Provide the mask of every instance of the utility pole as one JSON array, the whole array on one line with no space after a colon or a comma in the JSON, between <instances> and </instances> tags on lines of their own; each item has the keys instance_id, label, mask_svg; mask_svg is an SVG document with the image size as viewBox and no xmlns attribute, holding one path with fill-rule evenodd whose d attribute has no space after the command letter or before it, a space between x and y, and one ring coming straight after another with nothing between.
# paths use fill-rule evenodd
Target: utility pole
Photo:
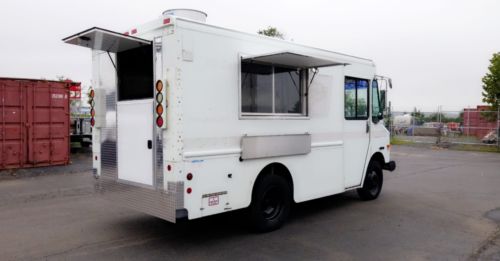
<instances>
[{"instance_id":1,"label":"utility pole","mask_svg":"<svg viewBox=\"0 0 500 261\"><path fill-rule=\"evenodd\" d=\"M497 123L497 133L496 137L497 143L497 149L499 149L500 151L500 100L497 100L497 118L496 116Z\"/></svg>"},{"instance_id":2,"label":"utility pole","mask_svg":"<svg viewBox=\"0 0 500 261\"><path fill-rule=\"evenodd\" d=\"M471 135L470 134L470 112L469 114L470 110L469 105L467 107L467 136Z\"/></svg>"}]
</instances>

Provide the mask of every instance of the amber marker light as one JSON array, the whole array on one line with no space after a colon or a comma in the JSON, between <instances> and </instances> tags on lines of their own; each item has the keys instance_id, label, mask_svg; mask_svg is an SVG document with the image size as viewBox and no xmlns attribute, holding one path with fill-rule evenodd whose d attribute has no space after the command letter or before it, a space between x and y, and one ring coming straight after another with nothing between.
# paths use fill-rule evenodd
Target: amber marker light
<instances>
[{"instance_id":1,"label":"amber marker light","mask_svg":"<svg viewBox=\"0 0 500 261\"><path fill-rule=\"evenodd\" d=\"M160 104L158 104L156 108L156 113L159 115L163 114L163 106Z\"/></svg>"},{"instance_id":2,"label":"amber marker light","mask_svg":"<svg viewBox=\"0 0 500 261\"><path fill-rule=\"evenodd\" d=\"M156 83L156 88L157 92L161 92L163 89L163 84L161 80L158 80Z\"/></svg>"}]
</instances>

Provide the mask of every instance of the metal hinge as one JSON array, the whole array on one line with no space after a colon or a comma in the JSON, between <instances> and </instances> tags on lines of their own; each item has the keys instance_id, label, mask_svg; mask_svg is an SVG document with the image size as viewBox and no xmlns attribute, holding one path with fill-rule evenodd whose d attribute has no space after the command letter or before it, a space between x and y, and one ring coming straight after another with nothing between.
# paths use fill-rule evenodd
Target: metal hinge
<instances>
[{"instance_id":1,"label":"metal hinge","mask_svg":"<svg viewBox=\"0 0 500 261\"><path fill-rule=\"evenodd\" d=\"M161 51L162 47L162 37L155 37L154 40L154 46L156 51L159 52Z\"/></svg>"}]
</instances>

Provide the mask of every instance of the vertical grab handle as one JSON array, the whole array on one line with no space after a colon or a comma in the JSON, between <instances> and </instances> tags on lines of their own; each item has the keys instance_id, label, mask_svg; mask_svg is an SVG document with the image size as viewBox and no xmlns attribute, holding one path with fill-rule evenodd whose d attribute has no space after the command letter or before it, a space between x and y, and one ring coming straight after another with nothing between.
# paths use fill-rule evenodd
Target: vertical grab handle
<instances>
[{"instance_id":1,"label":"vertical grab handle","mask_svg":"<svg viewBox=\"0 0 500 261\"><path fill-rule=\"evenodd\" d=\"M148 140L147 143L147 145L148 149L152 149L152 140Z\"/></svg>"}]
</instances>

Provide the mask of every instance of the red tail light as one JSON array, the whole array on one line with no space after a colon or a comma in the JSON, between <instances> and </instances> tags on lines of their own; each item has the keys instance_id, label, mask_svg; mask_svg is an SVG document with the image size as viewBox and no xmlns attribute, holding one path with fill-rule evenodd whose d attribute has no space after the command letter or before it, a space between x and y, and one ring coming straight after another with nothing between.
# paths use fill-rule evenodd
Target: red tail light
<instances>
[{"instance_id":1,"label":"red tail light","mask_svg":"<svg viewBox=\"0 0 500 261\"><path fill-rule=\"evenodd\" d=\"M156 123L158 127L162 127L164 123L164 121L162 117L160 116L158 116L156 120Z\"/></svg>"}]
</instances>

